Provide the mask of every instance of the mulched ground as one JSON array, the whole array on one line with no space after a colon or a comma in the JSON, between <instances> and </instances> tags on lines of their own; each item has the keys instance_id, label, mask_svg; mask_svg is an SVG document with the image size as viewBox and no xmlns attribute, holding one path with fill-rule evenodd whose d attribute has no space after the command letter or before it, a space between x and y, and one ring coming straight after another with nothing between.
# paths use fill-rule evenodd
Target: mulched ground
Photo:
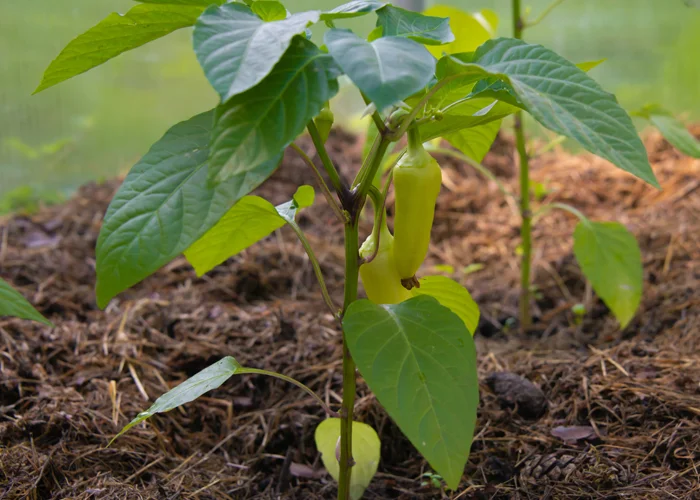
<instances>
[{"instance_id":1,"label":"mulched ground","mask_svg":"<svg viewBox=\"0 0 700 500\"><path fill-rule=\"evenodd\" d=\"M13 319L0 319L0 499L253 499L332 499L336 488L323 471L313 443L313 430L324 414L311 399L280 380L242 375L185 408L155 417L105 448L111 436L160 394L225 355L233 355L244 365L278 371L303 381L335 407L340 402L340 333L323 305L309 262L290 230L283 229L199 280L181 258L99 311L94 302L94 248L102 216L118 182L83 187L71 201L35 215L0 221L0 271L57 325L53 329ZM570 249L574 218L564 213L549 213L535 230L536 325L526 338L516 334L518 216L496 187L465 166L445 159L446 180L436 219L433 248L425 271L440 263L454 266L453 277L466 285L482 308L482 321L477 336L482 387L477 434L461 487L451 495L421 483L426 464L378 405L361 381L358 387L357 417L378 429L382 438L382 463L365 498L539 499L700 498L700 161L682 157L655 135L646 142L663 191L656 191L594 157L554 151L535 160L533 177L553 191L547 199L572 203L594 219L620 220L637 235L643 252L646 286L640 311L628 328L621 332L603 304L589 294ZM320 200L300 219L320 260L333 295L340 301L342 277L342 232ZM282 169L259 191L275 203L287 200L297 184L314 180L292 152ZM485 161L509 188L516 188L509 142L501 139ZM332 139L332 155L348 172L358 166L361 143L338 133ZM576 325L570 307L588 299L590 312L582 324ZM481 271L465 274L461 271L472 263L484 264Z\"/></svg>"}]
</instances>

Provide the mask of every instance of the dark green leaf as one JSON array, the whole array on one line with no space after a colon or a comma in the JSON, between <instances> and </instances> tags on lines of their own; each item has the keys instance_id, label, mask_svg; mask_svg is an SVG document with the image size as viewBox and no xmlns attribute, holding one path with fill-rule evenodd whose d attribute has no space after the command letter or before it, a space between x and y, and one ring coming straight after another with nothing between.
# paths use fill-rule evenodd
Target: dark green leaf
<instances>
[{"instance_id":1,"label":"dark green leaf","mask_svg":"<svg viewBox=\"0 0 700 500\"><path fill-rule=\"evenodd\" d=\"M377 470L380 458L381 443L375 430L369 425L360 422L352 421L352 451L354 463L350 480L350 495L352 500L360 500L364 492L369 485ZM325 467L329 474L337 481L339 480L339 464L336 455L336 448L340 433L340 418L328 418L318 425L315 432L315 442Z\"/></svg>"},{"instance_id":2,"label":"dark green leaf","mask_svg":"<svg viewBox=\"0 0 700 500\"><path fill-rule=\"evenodd\" d=\"M262 20L267 22L283 20L287 17L287 10L279 1L259 0L254 2L251 8L254 13L259 16Z\"/></svg>"},{"instance_id":3,"label":"dark green leaf","mask_svg":"<svg viewBox=\"0 0 700 500\"><path fill-rule=\"evenodd\" d=\"M162 37L176 30L193 25L203 10L201 6L143 4L135 6L123 15L115 13L111 14L98 24L69 43L45 71L41 82L34 93L39 92L87 71L115 57L124 52L141 46L149 42Z\"/></svg>"},{"instance_id":4,"label":"dark green leaf","mask_svg":"<svg viewBox=\"0 0 700 500\"><path fill-rule=\"evenodd\" d=\"M377 26L382 28L383 36L391 36L406 37L421 43L431 45L439 45L452 42L455 38L450 28L450 18L428 16L415 12L387 5L377 11Z\"/></svg>"},{"instance_id":5,"label":"dark green leaf","mask_svg":"<svg viewBox=\"0 0 700 500\"><path fill-rule=\"evenodd\" d=\"M399 304L380 306L367 300L353 301L343 318L343 327L350 352L365 380L378 399L403 432L453 490L458 487L470 451L479 400L479 389L477 377L476 353L472 337L460 318L433 298L428 296L417 296Z\"/></svg>"},{"instance_id":6,"label":"dark green leaf","mask_svg":"<svg viewBox=\"0 0 700 500\"><path fill-rule=\"evenodd\" d=\"M474 63L488 71L494 76L505 78L530 114L544 126L562 135L576 140L587 150L608 160L617 166L658 187L658 183L650 166L644 146L638 136L629 116L619 105L613 95L606 92L582 70L550 50L538 45L527 44L519 40L502 38L486 42L477 50Z\"/></svg>"},{"instance_id":7,"label":"dark green leaf","mask_svg":"<svg viewBox=\"0 0 700 500\"><path fill-rule=\"evenodd\" d=\"M425 87L432 78L435 70L435 60L422 45L406 38L396 37L383 37L369 43L348 30L332 29L325 34L324 40L330 53L342 69L355 84L379 109L383 109L404 99Z\"/></svg>"},{"instance_id":8,"label":"dark green leaf","mask_svg":"<svg viewBox=\"0 0 700 500\"><path fill-rule=\"evenodd\" d=\"M655 105L648 105L632 114L649 120L652 125L657 128L666 140L673 146L684 154L696 158L700 158L700 141L693 136L680 121L675 118L672 114L660 107Z\"/></svg>"},{"instance_id":9,"label":"dark green leaf","mask_svg":"<svg viewBox=\"0 0 700 500\"><path fill-rule=\"evenodd\" d=\"M208 392L219 387L232 376L238 373L245 373L245 369L231 356L227 356L214 364L202 370L173 389L160 396L148 410L140 413L111 440L110 444L133 427L154 415L158 413L164 413L196 399Z\"/></svg>"},{"instance_id":10,"label":"dark green leaf","mask_svg":"<svg viewBox=\"0 0 700 500\"><path fill-rule=\"evenodd\" d=\"M585 276L591 283L592 287L614 314L624 329L634 315L640 303L643 284L643 272L640 249L634 236L621 224L614 222L593 222L586 220L577 225L574 234L574 253Z\"/></svg>"},{"instance_id":11,"label":"dark green leaf","mask_svg":"<svg viewBox=\"0 0 700 500\"><path fill-rule=\"evenodd\" d=\"M131 170L107 210L97 244L97 297L99 307L105 307L114 296L150 275L185 250L220 219L236 201L262 183L276 168L280 157L258 166L239 171L227 181L214 187L207 182L208 168L208 147L213 119L213 111L196 116L171 128Z\"/></svg>"},{"instance_id":12,"label":"dark green leaf","mask_svg":"<svg viewBox=\"0 0 700 500\"><path fill-rule=\"evenodd\" d=\"M9 316L23 319L32 320L51 326L54 326L45 318L18 292L2 279L0 279L0 316Z\"/></svg>"},{"instance_id":13,"label":"dark green leaf","mask_svg":"<svg viewBox=\"0 0 700 500\"><path fill-rule=\"evenodd\" d=\"M387 3L374 0L355 0L339 6L329 11L322 13L320 17L321 21L332 21L338 19L345 19L355 17L363 16L377 10Z\"/></svg>"},{"instance_id":14,"label":"dark green leaf","mask_svg":"<svg viewBox=\"0 0 700 500\"><path fill-rule=\"evenodd\" d=\"M212 134L210 176L223 180L278 157L282 150L302 132L309 121L319 113L327 101L337 93L338 87L332 58L303 37L298 36L267 78L254 88L234 97L216 109L215 124Z\"/></svg>"},{"instance_id":15,"label":"dark green leaf","mask_svg":"<svg viewBox=\"0 0 700 500\"><path fill-rule=\"evenodd\" d=\"M205 11L196 23L193 38L195 53L209 81L224 102L254 87L268 75L290 45L293 37L298 34L304 33L307 27L319 20L319 11L311 11L294 14L283 20L271 22L264 22L245 5L234 3L229 3L222 6L212 6Z\"/></svg>"},{"instance_id":16,"label":"dark green leaf","mask_svg":"<svg viewBox=\"0 0 700 500\"><path fill-rule=\"evenodd\" d=\"M297 191L294 200L275 207L267 201L257 196L246 196L241 199L210 229L198 240L184 252L186 258L194 268L198 276L205 274L232 256L261 240L286 223L294 220L297 210L312 205L315 191L309 186L301 186Z\"/></svg>"}]
</instances>

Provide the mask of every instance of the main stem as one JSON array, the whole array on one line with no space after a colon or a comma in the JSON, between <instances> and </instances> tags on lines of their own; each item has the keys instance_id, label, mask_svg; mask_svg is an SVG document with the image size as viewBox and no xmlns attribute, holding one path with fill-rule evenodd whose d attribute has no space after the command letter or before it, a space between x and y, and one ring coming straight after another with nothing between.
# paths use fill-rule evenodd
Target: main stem
<instances>
[{"instance_id":1,"label":"main stem","mask_svg":"<svg viewBox=\"0 0 700 500\"><path fill-rule=\"evenodd\" d=\"M520 326L523 331L530 327L532 322L530 307L530 281L532 254L532 213L530 207L530 188L529 161L526 146L522 112L518 111L515 115L514 124L514 129L519 160L520 211L522 220L521 227L521 245L522 249L521 264L521 276L519 306L519 314ZM513 31L514 37L521 40L524 23L521 14L521 0L512 0Z\"/></svg>"},{"instance_id":2,"label":"main stem","mask_svg":"<svg viewBox=\"0 0 700 500\"><path fill-rule=\"evenodd\" d=\"M356 383L355 364L351 356L343 333L343 397L340 415L341 420L340 429L340 448L338 500L350 500L350 478L354 461L352 455L352 432L353 410L355 401ZM357 299L359 271L359 237L358 226L359 214L355 214L345 227L345 280L343 314L350 304Z\"/></svg>"}]
</instances>

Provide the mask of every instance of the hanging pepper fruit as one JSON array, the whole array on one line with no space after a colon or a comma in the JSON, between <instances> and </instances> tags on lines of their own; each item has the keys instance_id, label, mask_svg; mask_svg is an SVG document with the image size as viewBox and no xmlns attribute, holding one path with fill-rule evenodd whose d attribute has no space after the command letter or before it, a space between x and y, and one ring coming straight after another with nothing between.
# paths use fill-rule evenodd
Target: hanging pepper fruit
<instances>
[{"instance_id":1,"label":"hanging pepper fruit","mask_svg":"<svg viewBox=\"0 0 700 500\"><path fill-rule=\"evenodd\" d=\"M395 261L403 286L409 290L414 286L419 286L415 274L427 255L436 202L440 190L442 177L439 164L423 147L417 127L413 126L408 131L408 149L394 169L393 176L395 195L394 234L395 232L394 249Z\"/></svg>"},{"instance_id":2,"label":"hanging pepper fruit","mask_svg":"<svg viewBox=\"0 0 700 500\"><path fill-rule=\"evenodd\" d=\"M334 122L334 115L331 110L329 104L326 104L314 120L314 122L319 132L319 134L323 142L325 143L329 135L331 129Z\"/></svg>"},{"instance_id":3,"label":"hanging pepper fruit","mask_svg":"<svg viewBox=\"0 0 700 500\"><path fill-rule=\"evenodd\" d=\"M379 222L375 224L373 231L361 246L359 251L360 257L366 259L374 257L371 261L360 265L359 272L367 297L373 302L379 304L396 304L408 299L412 296L400 283L400 278L394 260L394 238L386 225L386 216L384 215ZM375 256L375 251L377 241L377 231L379 238L378 249Z\"/></svg>"}]
</instances>

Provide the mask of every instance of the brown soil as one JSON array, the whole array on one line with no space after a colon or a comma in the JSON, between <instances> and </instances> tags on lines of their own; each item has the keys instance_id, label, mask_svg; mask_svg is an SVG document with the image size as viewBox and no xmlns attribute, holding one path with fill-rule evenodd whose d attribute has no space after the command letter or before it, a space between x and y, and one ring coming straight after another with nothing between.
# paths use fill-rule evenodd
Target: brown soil
<instances>
[{"instance_id":1,"label":"brown soil","mask_svg":"<svg viewBox=\"0 0 700 500\"><path fill-rule=\"evenodd\" d=\"M118 182L85 186L65 205L0 222L0 271L55 323L55 329L12 319L0 319L0 499L160 499L257 498L332 499L335 485L323 472L313 442L313 430L324 414L314 401L283 382L259 376L241 376L186 407L152 419L105 448L111 436L159 395L223 356L232 355L246 365L278 371L301 380L338 408L340 388L340 332L325 309L308 261L291 231L283 229L199 280L181 258L99 311L94 301L94 247L102 216ZM477 338L482 385L477 434L460 490L450 495L421 484L427 465L390 420L361 381L358 387L357 418L374 426L382 437L382 463L365 498L539 499L700 498L700 161L681 156L655 135L646 142L663 190L658 192L596 158L555 151L535 160L533 176L553 190L550 199L571 203L595 219L620 220L637 235L643 251L646 290L640 311L629 327L621 332L603 304L593 297L585 322L577 326L569 309L589 293L570 250L574 218L564 213L549 213L535 228L536 325L526 338L516 335L518 216L496 188L467 167L445 159L446 187L440 200L429 265L449 264L457 271L451 276L467 286L483 310ZM342 231L320 201L300 219L322 264L330 288L338 303L342 292ZM259 191L273 202L285 201L299 182L314 182L294 153L287 155L283 168ZM501 139L486 161L508 187L515 189L510 143ZM332 156L348 171L357 167L361 143L338 133L332 139ZM467 276L460 270L475 262L485 267ZM536 384L522 389L523 380L501 374L515 373ZM522 394L534 394L535 401L525 401Z\"/></svg>"}]
</instances>

